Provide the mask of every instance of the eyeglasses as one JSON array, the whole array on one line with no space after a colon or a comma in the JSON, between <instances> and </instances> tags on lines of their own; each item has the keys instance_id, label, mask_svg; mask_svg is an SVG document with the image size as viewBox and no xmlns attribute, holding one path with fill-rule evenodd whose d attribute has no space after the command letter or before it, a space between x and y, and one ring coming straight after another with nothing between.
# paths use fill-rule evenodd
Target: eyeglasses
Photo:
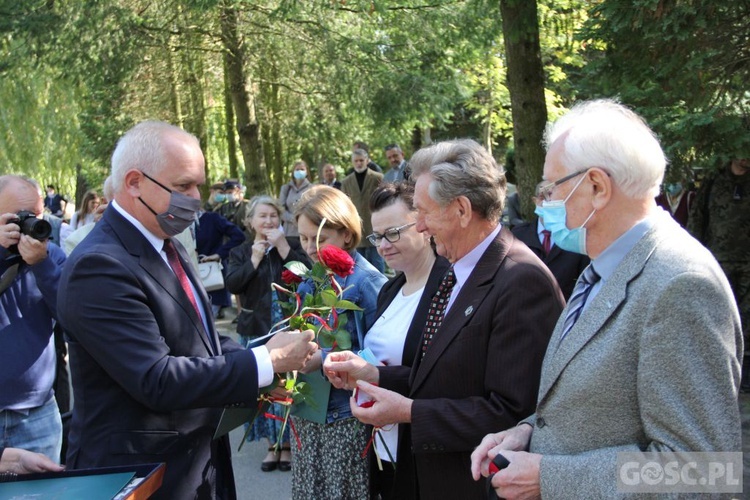
<instances>
[{"instance_id":1,"label":"eyeglasses","mask_svg":"<svg viewBox=\"0 0 750 500\"><path fill-rule=\"evenodd\" d=\"M586 168L575 172L564 177L556 181L541 187L538 191L538 197L542 197L546 201L551 201L552 192L554 188L576 177L585 173L590 169Z\"/></svg>"},{"instance_id":2,"label":"eyeglasses","mask_svg":"<svg viewBox=\"0 0 750 500\"><path fill-rule=\"evenodd\" d=\"M394 228L388 229L383 234L377 233L373 233L367 236L367 240L374 246L379 246L381 242L384 238L390 243L394 243L399 241L401 231L406 229L416 224L416 221L408 224Z\"/></svg>"}]
</instances>

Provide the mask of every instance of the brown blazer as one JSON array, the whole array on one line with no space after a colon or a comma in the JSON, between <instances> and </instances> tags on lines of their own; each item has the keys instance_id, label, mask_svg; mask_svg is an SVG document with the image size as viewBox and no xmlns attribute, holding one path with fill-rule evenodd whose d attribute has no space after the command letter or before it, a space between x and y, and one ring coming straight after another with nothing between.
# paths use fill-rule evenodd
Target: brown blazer
<instances>
[{"instance_id":1,"label":"brown blazer","mask_svg":"<svg viewBox=\"0 0 750 500\"><path fill-rule=\"evenodd\" d=\"M415 461L419 498L487 498L484 481L474 482L470 472L470 454L486 434L511 427L534 411L539 384L541 365L549 338L565 303L555 278L535 255L504 228L483 255L449 310L426 355L420 362L419 353L408 376L408 396L414 399L409 441ZM384 366L380 371L380 385L389 389L403 387L404 370ZM399 498L416 498L416 494L401 494Z\"/></svg>"},{"instance_id":2,"label":"brown blazer","mask_svg":"<svg viewBox=\"0 0 750 500\"><path fill-rule=\"evenodd\" d=\"M366 174L362 189L360 190L355 173L351 173L344 178L341 184L341 189L352 201L358 212L362 222L362 237L359 246L360 248L372 246L367 239L366 236L372 233L371 214L369 206L371 195L383 179L383 174L374 171L368 168Z\"/></svg>"}]
</instances>

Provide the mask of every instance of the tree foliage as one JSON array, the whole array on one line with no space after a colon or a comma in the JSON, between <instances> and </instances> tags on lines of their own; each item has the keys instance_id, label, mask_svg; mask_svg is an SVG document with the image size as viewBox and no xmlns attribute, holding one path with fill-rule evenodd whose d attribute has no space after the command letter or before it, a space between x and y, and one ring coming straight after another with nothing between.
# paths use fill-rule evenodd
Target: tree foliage
<instances>
[{"instance_id":1,"label":"tree foliage","mask_svg":"<svg viewBox=\"0 0 750 500\"><path fill-rule=\"evenodd\" d=\"M147 118L167 120L197 135L206 154L208 183L239 176L256 191L278 192L296 158L307 161L315 177L322 162L333 162L342 173L348 167L350 146L355 139L372 144L371 156L383 164L382 146L398 141L407 154L433 139L467 136L480 140L501 159L512 140L538 144L541 121L525 132L514 131L511 107L508 43L514 41L510 28L503 38L501 0L101 0L0 0L0 95L9 105L0 110L6 127L0 137L0 158L3 170L23 171L62 186L70 195L77 185L99 187L108 170L109 157L117 138L134 123ZM714 1L636 0L626 6L615 0L536 0L537 11L544 90L530 99L553 119L578 98L617 96L643 114L659 133L675 166L703 165L709 158L737 154L748 146L748 7L746 2ZM226 62L231 50L222 31L222 12L236 13L236 42L241 51L241 73L233 84ZM538 177L539 160L520 162L518 175L529 188ZM230 98L239 81L246 90L247 114L238 116L238 100ZM241 141L245 123L252 123L254 141ZM521 68L530 63L521 56Z\"/></svg>"},{"instance_id":2,"label":"tree foliage","mask_svg":"<svg viewBox=\"0 0 750 500\"><path fill-rule=\"evenodd\" d=\"M657 131L676 170L719 163L730 157L750 154L750 96L747 85L750 77L750 3L730 0L709 1L637 0L626 5L611 0L594 4L580 37L587 43L587 61L580 84L580 96L618 96L623 102L636 108Z\"/></svg>"}]
</instances>

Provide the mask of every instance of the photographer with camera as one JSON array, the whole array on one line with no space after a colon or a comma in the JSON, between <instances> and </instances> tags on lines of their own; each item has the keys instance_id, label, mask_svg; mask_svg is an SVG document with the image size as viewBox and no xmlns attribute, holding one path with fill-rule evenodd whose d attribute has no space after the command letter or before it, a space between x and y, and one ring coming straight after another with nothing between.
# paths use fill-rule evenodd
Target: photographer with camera
<instances>
[{"instance_id":1,"label":"photographer with camera","mask_svg":"<svg viewBox=\"0 0 750 500\"><path fill-rule=\"evenodd\" d=\"M43 211L43 201L37 186L32 180L16 175L0 176L0 447L22 448L45 455L55 462L59 462L62 436L62 426L52 387L55 375L55 352L53 330L56 319L56 305L58 285L65 256L59 247L47 243L52 227L41 218Z\"/></svg>"}]
</instances>

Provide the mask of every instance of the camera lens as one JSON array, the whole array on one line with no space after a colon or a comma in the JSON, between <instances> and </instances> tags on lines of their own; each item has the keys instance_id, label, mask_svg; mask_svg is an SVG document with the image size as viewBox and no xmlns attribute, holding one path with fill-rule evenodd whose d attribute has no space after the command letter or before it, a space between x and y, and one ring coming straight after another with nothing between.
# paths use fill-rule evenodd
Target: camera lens
<instances>
[{"instance_id":1,"label":"camera lens","mask_svg":"<svg viewBox=\"0 0 750 500\"><path fill-rule=\"evenodd\" d=\"M38 219L33 217L30 217L22 221L21 228L21 232L38 240L46 240L51 234L52 229L50 224L46 221L42 219Z\"/></svg>"}]
</instances>

